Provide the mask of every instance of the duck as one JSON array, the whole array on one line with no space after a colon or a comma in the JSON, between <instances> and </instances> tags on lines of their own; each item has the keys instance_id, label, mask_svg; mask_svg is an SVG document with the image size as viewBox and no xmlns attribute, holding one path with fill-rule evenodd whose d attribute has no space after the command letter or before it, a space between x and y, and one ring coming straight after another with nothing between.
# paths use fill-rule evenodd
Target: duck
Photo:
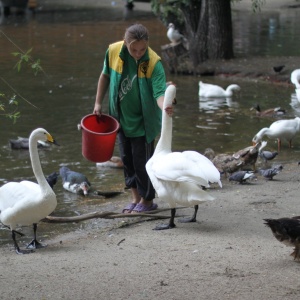
<instances>
[{"instance_id":1,"label":"duck","mask_svg":"<svg viewBox=\"0 0 300 300\"><path fill-rule=\"evenodd\" d=\"M256 163L259 153L267 144L267 142L265 141L260 141L260 142L254 145L246 147L236 152L232 155L234 159L239 159L243 161L243 166L252 166L254 172L256 168Z\"/></svg>"},{"instance_id":2,"label":"duck","mask_svg":"<svg viewBox=\"0 0 300 300\"><path fill-rule=\"evenodd\" d=\"M256 143L260 142L265 135L272 139L277 139L278 143L278 152L280 152L281 146L281 141L284 139L288 141L289 142L289 146L291 149L292 145L292 140L295 136L300 130L300 118L298 117L293 118L295 119L290 119L278 120L274 122L268 127L262 128L253 138L251 142Z\"/></svg>"},{"instance_id":3,"label":"duck","mask_svg":"<svg viewBox=\"0 0 300 300\"><path fill-rule=\"evenodd\" d=\"M47 176L46 179L50 187L53 189L54 186L57 182L59 174L58 172L53 172Z\"/></svg>"},{"instance_id":4,"label":"duck","mask_svg":"<svg viewBox=\"0 0 300 300\"><path fill-rule=\"evenodd\" d=\"M277 107L268 109L261 111L261 109L259 105L257 104L251 108L251 110L255 109L256 111L256 115L260 117L268 117L281 116L285 114L286 112L285 110L280 107Z\"/></svg>"},{"instance_id":5,"label":"duck","mask_svg":"<svg viewBox=\"0 0 300 300\"><path fill-rule=\"evenodd\" d=\"M10 139L9 141L11 149L29 149L29 138L21 137L16 138L18 139ZM47 148L51 145L50 144L40 140L37 141L38 148Z\"/></svg>"},{"instance_id":6,"label":"duck","mask_svg":"<svg viewBox=\"0 0 300 300\"><path fill-rule=\"evenodd\" d=\"M280 73L285 67L285 65L276 65L278 66L273 66L273 69L275 73Z\"/></svg>"},{"instance_id":7,"label":"duck","mask_svg":"<svg viewBox=\"0 0 300 300\"><path fill-rule=\"evenodd\" d=\"M300 87L300 82L299 84L300 78L300 69L295 69L291 74L290 80L291 78L291 83L294 84L296 89L299 89Z\"/></svg>"},{"instance_id":8,"label":"duck","mask_svg":"<svg viewBox=\"0 0 300 300\"><path fill-rule=\"evenodd\" d=\"M0 222L9 227L12 233L12 238L14 243L14 247L17 254L24 254L32 252L32 249L42 248L46 246L37 241L37 223L42 219L46 217L54 211L57 205L57 201L55 193L49 185L43 173L37 147L38 140L49 142L53 144L57 144L53 137L44 128L37 128L31 132L29 139L29 150L32 169L37 181L37 183L25 180L20 182L9 182L0 187ZM16 239L16 234L24 235L16 230L17 225L24 226L34 225L33 226L34 239L27 245L27 249L21 250Z\"/></svg>"},{"instance_id":9,"label":"duck","mask_svg":"<svg viewBox=\"0 0 300 300\"><path fill-rule=\"evenodd\" d=\"M124 166L123 162L121 158L117 156L112 156L110 160L104 162L100 162L96 163L97 168L98 167L109 168L123 168Z\"/></svg>"},{"instance_id":10,"label":"duck","mask_svg":"<svg viewBox=\"0 0 300 300\"><path fill-rule=\"evenodd\" d=\"M210 160L203 155L195 151L172 152L172 116L167 115L166 108L171 107L176 95L176 86L170 85L165 92L163 107L161 134L153 155L146 164L146 170L160 200L168 203L171 209L171 216L168 224L157 225L153 230L161 230L170 229L176 227L174 222L176 211L176 205L179 204L186 206L194 206L194 214L191 218L182 222L196 222L196 217L198 209L198 204L207 201L211 201L215 199L206 191L202 188L209 188L211 183L218 183L221 188L222 186L220 178L220 173Z\"/></svg>"},{"instance_id":11,"label":"duck","mask_svg":"<svg viewBox=\"0 0 300 300\"><path fill-rule=\"evenodd\" d=\"M241 170L234 173L229 177L229 181L235 181L241 184L245 183L248 179L252 179L256 178L253 171L245 171Z\"/></svg>"},{"instance_id":12,"label":"duck","mask_svg":"<svg viewBox=\"0 0 300 300\"><path fill-rule=\"evenodd\" d=\"M91 185L91 184L85 175L81 173L75 171L69 170L71 169L65 166L62 166L59 171L59 173L62 179L63 187L66 190L76 194L82 194L85 196L87 196L89 192Z\"/></svg>"},{"instance_id":13,"label":"duck","mask_svg":"<svg viewBox=\"0 0 300 300\"><path fill-rule=\"evenodd\" d=\"M260 169L259 172L264 178L271 180L273 180L273 177L280 173L282 169L275 167L267 169Z\"/></svg>"},{"instance_id":14,"label":"duck","mask_svg":"<svg viewBox=\"0 0 300 300\"><path fill-rule=\"evenodd\" d=\"M127 9L132 10L133 10L134 6L133 0L127 0L125 6Z\"/></svg>"},{"instance_id":15,"label":"duck","mask_svg":"<svg viewBox=\"0 0 300 300\"><path fill-rule=\"evenodd\" d=\"M206 148L203 154L205 156L212 161L215 166L219 171L220 173L225 175L225 177L241 169L244 165L245 164L243 160L238 158L234 158L232 154L222 153L216 155L213 149L209 148Z\"/></svg>"},{"instance_id":16,"label":"duck","mask_svg":"<svg viewBox=\"0 0 300 300\"><path fill-rule=\"evenodd\" d=\"M236 84L232 84L227 87L225 91L221 86L205 83L204 83L201 81L199 81L199 97L207 98L214 97L218 98L219 97L232 97L234 91L240 91L240 86Z\"/></svg>"},{"instance_id":17,"label":"duck","mask_svg":"<svg viewBox=\"0 0 300 300\"><path fill-rule=\"evenodd\" d=\"M290 218L286 217L277 219L264 219L265 223L264 224L268 226L271 230L275 238L280 242L287 246L294 247L294 251L290 255L294 257L294 260L300 260L300 216Z\"/></svg>"}]
</instances>

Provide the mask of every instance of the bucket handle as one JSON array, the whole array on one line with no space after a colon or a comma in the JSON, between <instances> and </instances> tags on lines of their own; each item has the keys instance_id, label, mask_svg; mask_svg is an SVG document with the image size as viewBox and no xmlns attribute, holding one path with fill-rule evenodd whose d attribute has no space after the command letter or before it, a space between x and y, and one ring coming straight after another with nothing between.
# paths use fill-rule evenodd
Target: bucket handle
<instances>
[{"instance_id":1,"label":"bucket handle","mask_svg":"<svg viewBox=\"0 0 300 300\"><path fill-rule=\"evenodd\" d=\"M102 122L106 122L104 120L101 120L101 116L97 115L96 117L97 123L100 123L102 121ZM82 127L80 123L78 123L77 126L78 131L81 131L82 129Z\"/></svg>"}]
</instances>

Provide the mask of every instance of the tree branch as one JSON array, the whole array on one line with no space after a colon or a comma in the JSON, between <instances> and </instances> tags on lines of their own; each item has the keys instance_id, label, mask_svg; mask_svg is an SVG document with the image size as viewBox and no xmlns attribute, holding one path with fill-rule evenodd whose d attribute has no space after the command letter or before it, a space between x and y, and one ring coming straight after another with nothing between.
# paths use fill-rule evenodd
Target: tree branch
<instances>
[{"instance_id":1,"label":"tree branch","mask_svg":"<svg viewBox=\"0 0 300 300\"><path fill-rule=\"evenodd\" d=\"M85 214L77 216L70 217L66 217L48 216L40 221L50 223L63 223L78 222L83 221L94 218L102 218L107 219L124 218L145 217L147 217L159 219L167 219L171 217L169 216L159 215L155 215L158 213L171 210L168 208L164 208L166 209L159 209L151 211L149 211L146 213L138 213L130 214L126 213L104 212L98 212L98 211ZM185 208L183 207L179 207L178 209Z\"/></svg>"}]
</instances>

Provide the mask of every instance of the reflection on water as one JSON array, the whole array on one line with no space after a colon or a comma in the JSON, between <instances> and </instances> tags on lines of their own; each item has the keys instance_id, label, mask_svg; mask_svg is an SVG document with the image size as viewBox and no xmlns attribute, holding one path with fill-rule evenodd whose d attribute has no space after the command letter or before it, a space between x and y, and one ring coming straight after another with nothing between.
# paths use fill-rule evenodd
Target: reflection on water
<instances>
[{"instance_id":1,"label":"reflection on water","mask_svg":"<svg viewBox=\"0 0 300 300\"><path fill-rule=\"evenodd\" d=\"M231 98L203 98L203 99L199 97L199 108L200 112L202 110L207 112L205 113L214 113L215 110L218 110L223 108L223 107L227 108L236 107L236 109L239 105L239 103Z\"/></svg>"},{"instance_id":2,"label":"reflection on water","mask_svg":"<svg viewBox=\"0 0 300 300\"><path fill-rule=\"evenodd\" d=\"M94 164L84 159L81 153L81 133L76 126L84 116L91 113L93 108L97 82L102 66L105 51L109 43L122 39L125 27L137 20L143 23L150 29L150 46L160 54L161 45L167 44L166 29L160 21L144 13L124 18L123 12L96 10L89 11L60 11L38 14L35 19L29 18L21 22L13 17L3 22L0 28L15 44L8 41L4 36L0 34L1 50L1 75L14 90L0 80L0 90L9 96L16 92L39 108L20 100L22 116L14 126L10 120L1 117L0 169L2 170L0 184L13 180L19 181L23 179L35 180L33 175L27 150L10 150L8 140L20 136L28 136L34 128L44 127L56 138L60 146L53 146L48 149L39 150L43 169L46 175L59 170L60 166L66 165L77 171L85 174L96 190L104 191L108 190L125 191L122 195L109 200L91 195L87 197L74 195L62 189L61 179L54 188L58 199L58 206L53 214L61 216L69 216L97 210L120 210L120 201L126 201L130 194L124 190L123 171L119 169L99 168ZM195 150L203 153L205 148L209 147L214 149L216 153L233 152L250 145L253 136L263 127L269 126L276 119L268 118L258 118L250 108L257 103L266 108L280 106L288 111L286 118L292 118L300 112L299 104L291 86L270 84L253 81L209 77L200 80L225 87L236 82L241 86L240 95L229 99L214 99L204 100L198 98L198 86L199 78L173 75L168 74L168 79L176 83L178 104L175 109L173 140L173 150ZM295 43L298 32L296 12L281 12L273 16L242 15L235 11L234 15L235 49L237 53L279 55L292 55L300 47ZM42 224L39 228L39 236L44 238L72 230L85 230L89 228L99 228L111 222L106 220L92 220L78 224ZM46 73L35 78L25 66L18 75L13 68L17 60L10 54L19 50L15 45L25 51L32 47L32 54L35 59L39 58ZM283 150L278 157L278 162L291 161L299 158L300 142L296 137L293 149L288 149L287 144L283 143ZM9 233L3 227L0 231L0 243L11 243ZM277 147L274 141L269 140L267 148L272 151ZM24 231L31 237L31 229L26 228ZM106 100L104 110L108 110ZM293 31L293 44L290 36ZM118 155L117 146L114 155Z\"/></svg>"}]
</instances>

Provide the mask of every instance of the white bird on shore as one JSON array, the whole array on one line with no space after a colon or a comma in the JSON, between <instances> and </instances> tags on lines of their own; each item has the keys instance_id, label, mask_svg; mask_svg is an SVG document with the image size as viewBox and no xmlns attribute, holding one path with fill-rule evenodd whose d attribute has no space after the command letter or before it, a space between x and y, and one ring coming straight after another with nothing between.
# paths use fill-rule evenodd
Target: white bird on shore
<instances>
[{"instance_id":1,"label":"white bird on shore","mask_svg":"<svg viewBox=\"0 0 300 300\"><path fill-rule=\"evenodd\" d=\"M252 140L254 143L258 143L262 140L263 136L267 135L269 138L278 140L278 152L280 152L281 145L281 141L284 139L288 141L289 142L289 146L291 149L292 145L292 140L295 136L300 130L300 118L298 117L297 117L293 119L279 120L274 122L268 127L263 128L254 136Z\"/></svg>"},{"instance_id":2,"label":"white bird on shore","mask_svg":"<svg viewBox=\"0 0 300 300\"><path fill-rule=\"evenodd\" d=\"M295 69L291 74L291 78L290 78L292 83L294 84L296 89L299 89L300 87L300 69Z\"/></svg>"},{"instance_id":3,"label":"white bird on shore","mask_svg":"<svg viewBox=\"0 0 300 300\"><path fill-rule=\"evenodd\" d=\"M147 172L160 200L167 202L171 208L171 216L169 224L158 226L154 229L158 230L174 228L175 226L174 220L176 211L176 204L180 204L186 206L194 206L195 209L193 217L189 220L195 222L199 203L215 199L205 191L201 187L209 187L209 183L218 183L221 188L220 173L210 160L196 151L172 152L171 148L172 140L172 117L168 115L165 109L171 106L176 94L176 87L171 85L166 89L163 108L162 124L161 135L153 155L146 164L146 168Z\"/></svg>"},{"instance_id":4,"label":"white bird on shore","mask_svg":"<svg viewBox=\"0 0 300 300\"><path fill-rule=\"evenodd\" d=\"M31 249L40 248L44 246L37 241L36 237L37 223L55 210L57 203L56 196L52 189L49 185L44 175L42 170L37 148L37 144L38 140L47 141L51 143L55 143L53 138L45 129L39 128L32 132L29 138L29 149L31 162L33 171L38 183L30 182L32 181L11 182L7 183L0 188L0 222L10 227L12 234L12 238L14 242L15 250L18 254L28 253L28 250L20 250L16 240L16 233L24 235L16 231L17 225L27 226L29 225L33 225L34 235L34 240L26 247Z\"/></svg>"},{"instance_id":5,"label":"white bird on shore","mask_svg":"<svg viewBox=\"0 0 300 300\"><path fill-rule=\"evenodd\" d=\"M176 28L175 30L175 25L173 23L169 23L168 27L167 36L170 41L175 44L179 42L184 40L185 38Z\"/></svg>"},{"instance_id":6,"label":"white bird on shore","mask_svg":"<svg viewBox=\"0 0 300 300\"><path fill-rule=\"evenodd\" d=\"M232 97L234 91L240 91L240 86L236 84L232 84L227 87L225 91L221 86L205 83L204 83L201 81L199 81L199 97L207 98L214 97L218 98L219 97Z\"/></svg>"}]
</instances>

